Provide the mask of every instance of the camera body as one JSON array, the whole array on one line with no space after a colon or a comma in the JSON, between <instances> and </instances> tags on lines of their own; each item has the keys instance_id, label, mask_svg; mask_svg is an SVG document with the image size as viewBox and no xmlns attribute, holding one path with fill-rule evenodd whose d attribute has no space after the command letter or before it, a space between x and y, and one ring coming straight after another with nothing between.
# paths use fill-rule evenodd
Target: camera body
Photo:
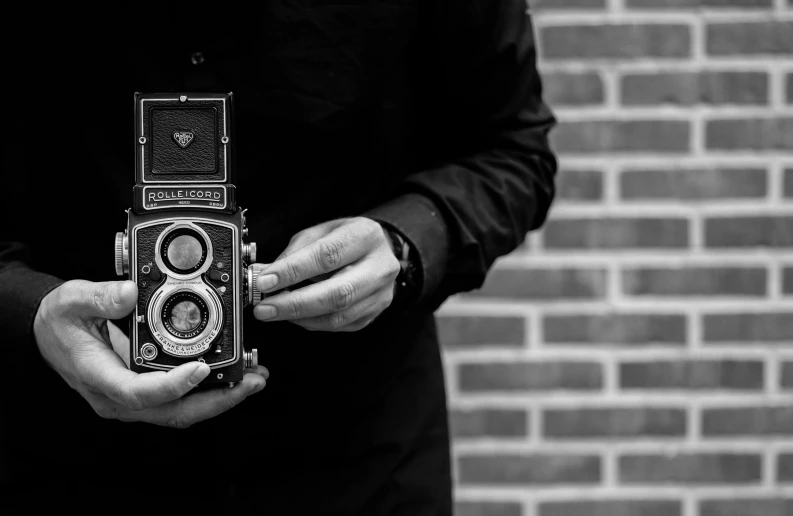
<instances>
[{"instance_id":1,"label":"camera body","mask_svg":"<svg viewBox=\"0 0 793 516\"><path fill-rule=\"evenodd\" d=\"M244 350L241 312L245 306L259 301L260 295L255 287L256 244L243 241L247 234L245 211L236 206L234 178L233 94L147 94L135 93L135 183L126 232L116 234L116 272L137 283L139 291L138 302L131 319L129 368L138 373L171 369L186 362L198 360L208 364L212 371L203 383L234 383L242 380L244 369L257 366L257 350Z\"/></svg>"}]
</instances>

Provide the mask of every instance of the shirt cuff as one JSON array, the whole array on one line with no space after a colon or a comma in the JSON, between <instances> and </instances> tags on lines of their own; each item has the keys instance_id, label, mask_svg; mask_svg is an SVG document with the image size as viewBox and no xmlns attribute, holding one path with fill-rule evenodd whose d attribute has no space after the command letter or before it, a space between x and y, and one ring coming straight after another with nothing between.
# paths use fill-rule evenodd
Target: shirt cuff
<instances>
[{"instance_id":1,"label":"shirt cuff","mask_svg":"<svg viewBox=\"0 0 793 516\"><path fill-rule=\"evenodd\" d=\"M422 276L418 279L419 294L414 304L419 304L435 292L442 279L446 269L449 247L447 226L440 212L432 201L424 195L410 192L367 211L363 216L373 219L386 227L399 233L410 245L418 257L420 263L416 265Z\"/></svg>"},{"instance_id":2,"label":"shirt cuff","mask_svg":"<svg viewBox=\"0 0 793 516\"><path fill-rule=\"evenodd\" d=\"M41 360L35 340L33 329L34 320L42 299L51 291L64 282L58 278L32 270L24 265L11 265L0 272L0 304L3 308L0 312L0 326L4 340L10 344L12 354L29 364L29 360L37 361Z\"/></svg>"}]
</instances>

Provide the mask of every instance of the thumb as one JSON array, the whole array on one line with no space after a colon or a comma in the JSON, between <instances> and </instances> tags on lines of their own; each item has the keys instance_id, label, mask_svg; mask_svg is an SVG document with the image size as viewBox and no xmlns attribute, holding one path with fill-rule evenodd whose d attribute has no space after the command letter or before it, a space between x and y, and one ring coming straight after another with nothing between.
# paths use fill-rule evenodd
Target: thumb
<instances>
[{"instance_id":1,"label":"thumb","mask_svg":"<svg viewBox=\"0 0 793 516\"><path fill-rule=\"evenodd\" d=\"M73 302L73 306L79 310L81 316L105 319L119 319L127 315L134 309L137 302L138 292L137 285L131 281L103 282L74 281L67 283L73 291L69 297Z\"/></svg>"}]
</instances>

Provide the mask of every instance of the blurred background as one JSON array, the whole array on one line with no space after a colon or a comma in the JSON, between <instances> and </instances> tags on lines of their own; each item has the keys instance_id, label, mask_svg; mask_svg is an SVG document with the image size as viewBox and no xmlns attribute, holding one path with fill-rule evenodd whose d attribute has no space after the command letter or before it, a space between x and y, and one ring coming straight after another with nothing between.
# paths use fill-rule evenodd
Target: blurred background
<instances>
[{"instance_id":1,"label":"blurred background","mask_svg":"<svg viewBox=\"0 0 793 516\"><path fill-rule=\"evenodd\" d=\"M552 138L561 166L557 201L545 229L529 236L524 247L498 262L482 291L450 299L439 312L453 431L458 516L792 516L793 508L793 0L531 0L546 98L561 121Z\"/></svg>"}]
</instances>

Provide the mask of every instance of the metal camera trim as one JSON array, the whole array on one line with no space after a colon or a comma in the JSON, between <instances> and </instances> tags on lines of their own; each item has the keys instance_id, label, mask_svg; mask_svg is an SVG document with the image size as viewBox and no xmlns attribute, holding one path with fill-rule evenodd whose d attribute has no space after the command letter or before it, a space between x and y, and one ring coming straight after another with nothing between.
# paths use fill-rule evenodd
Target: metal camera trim
<instances>
[{"instance_id":1,"label":"metal camera trim","mask_svg":"<svg viewBox=\"0 0 793 516\"><path fill-rule=\"evenodd\" d=\"M232 237L234 241L239 241L239 229L234 224L204 217L172 217L168 218L161 218L137 225L133 229L130 236L130 249L137 249L138 243L138 232L142 229L157 225L189 221L195 223L204 223L226 228L232 230ZM241 348L240 340L242 332L242 316L233 317L234 343L232 356L226 360L209 364L212 369L223 367L237 362ZM132 348L131 359L137 364L149 369L167 371L173 369L173 365L158 363L156 358L152 361L138 362L138 358L143 359L140 353L140 345ZM137 283L139 279L138 253L130 252L130 280ZM231 267L232 280L237 290L241 293L242 283L240 267ZM233 309L237 315L242 313L241 294L233 297ZM239 246L232 246L233 263L241 263ZM132 333L135 342L140 342L138 330L138 324L132 324ZM143 317L136 306L135 315L136 320Z\"/></svg>"},{"instance_id":2,"label":"metal camera trim","mask_svg":"<svg viewBox=\"0 0 793 516\"><path fill-rule=\"evenodd\" d=\"M157 289L149 300L147 311L147 318L150 332L159 343L164 353L176 357L190 357L205 353L210 347L222 329L223 321L223 307L217 296L209 285L199 278L193 282L173 281L169 278L166 282ZM164 326L161 315L163 306L168 299L181 292L188 292L196 294L203 300L207 307L209 320L203 331L194 337L187 339L177 337L168 332Z\"/></svg>"},{"instance_id":3,"label":"metal camera trim","mask_svg":"<svg viewBox=\"0 0 793 516\"><path fill-rule=\"evenodd\" d=\"M219 97L213 98L188 98L183 95L182 97L168 98L152 98L140 99L140 123L139 130L140 155L140 171L141 183L192 183L181 179L171 179L159 178L156 180L146 180L145 175L145 154L148 142L144 120L145 102L184 102L188 101L199 102L222 102L223 118L223 133L221 138L228 138L227 121L228 116L226 98ZM200 183L223 183L227 182L229 176L228 169L228 151L226 147L226 143L222 143L220 148L222 149L224 166L222 179L204 179L193 182Z\"/></svg>"},{"instance_id":4,"label":"metal camera trim","mask_svg":"<svg viewBox=\"0 0 793 516\"><path fill-rule=\"evenodd\" d=\"M155 261L161 272L171 278L182 280L187 280L195 278L206 272L211 266L213 259L213 250L211 240L206 232L198 226L190 222L184 222L182 223L175 223L165 229L159 236L155 244ZM207 249L207 255L204 262L200 268L193 272L185 274L178 273L167 267L161 256L161 246L164 239L172 232L182 228L186 228L197 232L204 238Z\"/></svg>"}]
</instances>

